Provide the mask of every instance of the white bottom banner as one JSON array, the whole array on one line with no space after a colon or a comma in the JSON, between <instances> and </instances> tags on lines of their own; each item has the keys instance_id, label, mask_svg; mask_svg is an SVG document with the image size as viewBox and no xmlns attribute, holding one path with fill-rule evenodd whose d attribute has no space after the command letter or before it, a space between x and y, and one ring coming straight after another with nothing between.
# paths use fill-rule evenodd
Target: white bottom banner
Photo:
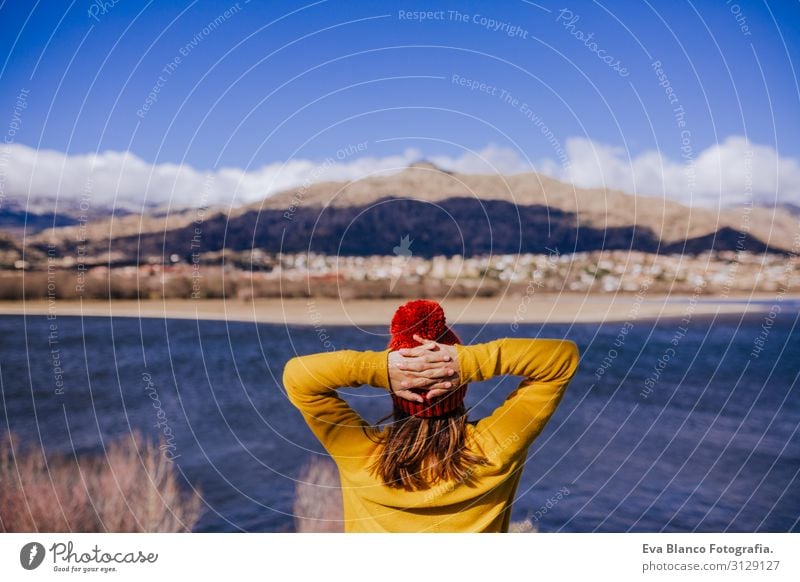
<instances>
[{"instance_id":1,"label":"white bottom banner","mask_svg":"<svg viewBox=\"0 0 800 582\"><path fill-rule=\"evenodd\" d=\"M214 533L176 534L58 534L0 534L0 572L3 580L91 579L96 580L166 580L168 576L196 576L203 579L258 579L338 581L382 580L407 582L421 576L427 581L464 576L464 580L492 579L505 575L515 582L554 576L575 580L577 576L623 580L800 580L800 536L781 533L747 534L737 533L705 534L585 533L533 534L329 534Z\"/></svg>"}]
</instances>

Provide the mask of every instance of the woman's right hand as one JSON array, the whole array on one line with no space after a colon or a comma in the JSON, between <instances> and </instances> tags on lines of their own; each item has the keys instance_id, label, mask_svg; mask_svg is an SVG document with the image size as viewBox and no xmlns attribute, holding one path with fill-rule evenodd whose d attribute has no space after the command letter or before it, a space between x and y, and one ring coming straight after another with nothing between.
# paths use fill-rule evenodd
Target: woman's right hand
<instances>
[{"instance_id":1,"label":"woman's right hand","mask_svg":"<svg viewBox=\"0 0 800 582\"><path fill-rule=\"evenodd\" d=\"M460 370L455 346L439 343L414 334L413 338L422 345L411 348L404 348L390 353L389 364L390 384L397 395L412 401L425 402L418 390L427 390L426 396L428 400L455 390L460 386Z\"/></svg>"}]
</instances>

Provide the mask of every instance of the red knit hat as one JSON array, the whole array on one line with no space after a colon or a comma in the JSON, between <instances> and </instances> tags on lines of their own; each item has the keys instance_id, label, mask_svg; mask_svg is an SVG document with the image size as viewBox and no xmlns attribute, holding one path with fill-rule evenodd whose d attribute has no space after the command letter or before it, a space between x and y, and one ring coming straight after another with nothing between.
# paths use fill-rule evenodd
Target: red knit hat
<instances>
[{"instance_id":1,"label":"red knit hat","mask_svg":"<svg viewBox=\"0 0 800 582\"><path fill-rule=\"evenodd\" d=\"M420 345L412 336L417 334L424 338L450 345L462 343L459 337L447 326L443 309L437 302L429 300L412 300L399 307L392 318L390 329L391 339L388 348L392 350L416 347ZM425 402L414 402L399 397L392 393L392 399L395 407L411 415L424 418L443 416L459 408L462 404L466 393L467 385L463 384L454 391L427 401L427 391L411 389L425 397Z\"/></svg>"}]
</instances>

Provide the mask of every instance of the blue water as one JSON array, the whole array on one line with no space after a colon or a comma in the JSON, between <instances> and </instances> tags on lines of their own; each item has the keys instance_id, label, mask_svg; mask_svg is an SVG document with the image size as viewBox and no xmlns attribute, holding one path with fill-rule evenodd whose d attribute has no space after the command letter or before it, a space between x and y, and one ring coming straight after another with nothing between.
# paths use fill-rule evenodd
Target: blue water
<instances>
[{"instance_id":1,"label":"blue water","mask_svg":"<svg viewBox=\"0 0 800 582\"><path fill-rule=\"evenodd\" d=\"M769 327L763 351L751 356L765 314L693 317L685 334L679 334L680 319L636 320L628 333L620 336L621 323L522 325L514 333L508 325L456 326L464 342L471 343L502 337L566 337L578 343L583 362L552 422L532 446L514 506L513 519L531 518L542 531L800 531L800 455L798 379L800 356L797 307L784 307ZM207 508L195 531L293 531L292 504L295 477L306 462L324 453L279 385L283 366L292 355L325 350L315 327L199 321L122 318L32 317L0 316L1 431L12 428L25 442L42 443L49 452L98 452L109 439L139 427L154 439L166 424L175 435L175 464L184 480L201 487ZM330 345L338 349L383 349L387 339L385 327L328 328ZM471 385L467 399L475 419L489 413L516 386L517 378ZM388 413L389 401L384 392L366 387L344 391L353 406L372 422ZM147 388L149 378L163 409L161 429ZM58 394L53 365L63 367L63 394Z\"/></svg>"}]
</instances>

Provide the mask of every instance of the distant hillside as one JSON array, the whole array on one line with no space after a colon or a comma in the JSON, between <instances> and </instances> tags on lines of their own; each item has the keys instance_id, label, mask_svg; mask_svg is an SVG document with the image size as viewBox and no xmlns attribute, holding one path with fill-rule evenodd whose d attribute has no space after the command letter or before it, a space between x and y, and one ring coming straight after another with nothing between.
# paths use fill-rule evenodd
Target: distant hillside
<instances>
[{"instance_id":1,"label":"distant hillside","mask_svg":"<svg viewBox=\"0 0 800 582\"><path fill-rule=\"evenodd\" d=\"M582 189L533 173L508 176L456 174L443 171L428 163L419 163L392 175L378 175L354 182L325 182L276 194L259 203L227 211L212 209L203 214L198 237L192 211L184 210L161 218L131 216L90 225L88 253L118 252L133 263L142 255L189 256L194 252L259 248L266 251L301 252L310 250L318 253L348 255L392 254L404 236L412 241L409 251L419 256L531 252L547 252L547 247L563 253L604 249L627 249L666 253L699 253L711 249L785 253L790 247L798 221L787 209L741 208L717 211L683 206L677 202L602 189ZM28 242L40 248L53 239L62 254L76 252L75 226L40 233Z\"/></svg>"},{"instance_id":2,"label":"distant hillside","mask_svg":"<svg viewBox=\"0 0 800 582\"><path fill-rule=\"evenodd\" d=\"M787 208L754 207L748 212L743 208L716 210L686 206L666 198L628 194L622 191L594 188L581 188L535 173L525 173L508 176L464 174L447 172L428 162L421 162L393 175L379 175L352 182L325 182L313 184L304 191L290 190L275 195L255 204L233 211L237 213L261 209L289 209L294 206L322 208L326 206L341 207L364 206L387 197L401 197L437 203L450 198L465 197L481 200L502 200L520 206L543 206L573 214L577 224L597 229L635 227L650 231L665 244L678 243L707 235L726 227L736 231L744 231L774 248L788 248L798 224Z\"/></svg>"},{"instance_id":3,"label":"distant hillside","mask_svg":"<svg viewBox=\"0 0 800 582\"><path fill-rule=\"evenodd\" d=\"M24 233L30 234L37 233L49 228L66 226L76 224L77 220L69 216L48 214L43 214L35 212L27 211L23 208L5 205L0 208L0 230L8 233L20 235Z\"/></svg>"}]
</instances>

